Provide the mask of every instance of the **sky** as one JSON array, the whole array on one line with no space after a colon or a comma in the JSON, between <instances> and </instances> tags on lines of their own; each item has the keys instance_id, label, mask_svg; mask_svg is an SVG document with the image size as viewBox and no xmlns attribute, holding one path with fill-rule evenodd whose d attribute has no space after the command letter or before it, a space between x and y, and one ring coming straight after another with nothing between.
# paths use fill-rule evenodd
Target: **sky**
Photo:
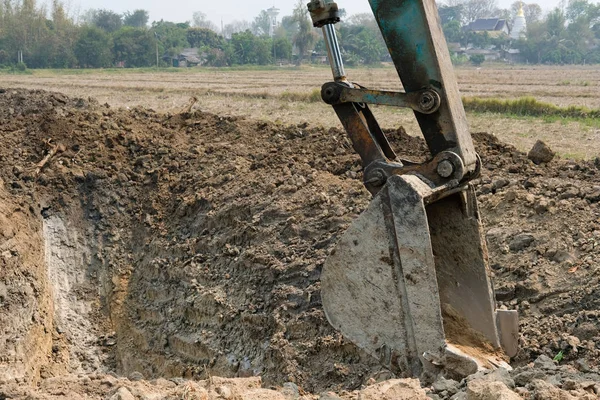
<instances>
[{"instance_id":1,"label":"sky","mask_svg":"<svg viewBox=\"0 0 600 400\"><path fill-rule=\"evenodd\" d=\"M121 13L138 9L144 9L149 11L151 21L163 19L169 21L177 22L192 21L192 14L196 11L200 11L206 14L211 21L220 26L222 20L224 24L237 20L245 20L252 21L261 10L270 8L274 5L281 10L280 16L291 15L292 11L297 0L198 0L194 1L184 0L149 0L67 0L70 9L75 12L82 12L91 8L100 8L109 9ZM371 12L368 0L337 0L338 6L346 9L349 15L364 12ZM525 2L536 2L545 10L549 10L557 6L560 0L525 0ZM500 8L508 8L515 0L497 0ZM308 4L308 0L303 1Z\"/></svg>"}]
</instances>

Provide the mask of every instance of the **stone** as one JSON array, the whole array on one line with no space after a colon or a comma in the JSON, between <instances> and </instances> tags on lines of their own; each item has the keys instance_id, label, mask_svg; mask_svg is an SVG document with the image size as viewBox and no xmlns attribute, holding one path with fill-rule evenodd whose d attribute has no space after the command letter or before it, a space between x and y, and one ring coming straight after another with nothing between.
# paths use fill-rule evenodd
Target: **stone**
<instances>
[{"instance_id":1,"label":"stone","mask_svg":"<svg viewBox=\"0 0 600 400\"><path fill-rule=\"evenodd\" d=\"M479 190L481 194L487 194L492 192L493 188L492 184L485 184L480 187Z\"/></svg>"},{"instance_id":2,"label":"stone","mask_svg":"<svg viewBox=\"0 0 600 400\"><path fill-rule=\"evenodd\" d=\"M517 192L510 190L511 191L507 191L504 198L505 200L510 202L515 201L518 197Z\"/></svg>"},{"instance_id":3,"label":"stone","mask_svg":"<svg viewBox=\"0 0 600 400\"><path fill-rule=\"evenodd\" d=\"M545 143L540 140L538 140L534 145L528 154L528 158L537 165L550 162L554 158L555 154Z\"/></svg>"},{"instance_id":4,"label":"stone","mask_svg":"<svg viewBox=\"0 0 600 400\"><path fill-rule=\"evenodd\" d=\"M493 189L495 190L503 188L509 185L510 183L508 180L504 179L498 179L493 182Z\"/></svg>"},{"instance_id":5,"label":"stone","mask_svg":"<svg viewBox=\"0 0 600 400\"><path fill-rule=\"evenodd\" d=\"M547 375L539 369L528 369L513 376L516 386L525 386L535 379L544 379Z\"/></svg>"},{"instance_id":6,"label":"stone","mask_svg":"<svg viewBox=\"0 0 600 400\"><path fill-rule=\"evenodd\" d=\"M583 359L579 359L575 361L575 367L580 371L586 373L591 372L592 370L587 360Z\"/></svg>"},{"instance_id":7,"label":"stone","mask_svg":"<svg viewBox=\"0 0 600 400\"><path fill-rule=\"evenodd\" d=\"M533 392L533 399L549 399L572 400L577 399L571 395L566 391L564 391L545 381L541 380L533 380L530 385L530 391Z\"/></svg>"},{"instance_id":8,"label":"stone","mask_svg":"<svg viewBox=\"0 0 600 400\"><path fill-rule=\"evenodd\" d=\"M291 382L286 382L285 384L284 382L281 392L286 399L287 400L295 400L299 398L300 396L299 389L297 385L295 383Z\"/></svg>"},{"instance_id":9,"label":"stone","mask_svg":"<svg viewBox=\"0 0 600 400\"><path fill-rule=\"evenodd\" d=\"M438 393L445 391L450 395L454 394L458 391L460 383L454 380L450 379L445 379L444 377L440 377L439 379L434 382L432 386L434 391Z\"/></svg>"},{"instance_id":10,"label":"stone","mask_svg":"<svg viewBox=\"0 0 600 400\"><path fill-rule=\"evenodd\" d=\"M468 381L475 380L480 380L490 382L500 382L507 386L508 388L513 389L515 388L515 382L511 376L508 370L504 368L498 368L492 371L482 371L475 374L467 378Z\"/></svg>"},{"instance_id":11,"label":"stone","mask_svg":"<svg viewBox=\"0 0 600 400\"><path fill-rule=\"evenodd\" d=\"M136 400L135 398L129 390L125 387L120 387L117 391L113 396L111 396L109 400Z\"/></svg>"},{"instance_id":12,"label":"stone","mask_svg":"<svg viewBox=\"0 0 600 400\"><path fill-rule=\"evenodd\" d=\"M578 390L582 388L581 384L578 382L574 380L570 379L566 379L563 381L562 388L562 389L567 390Z\"/></svg>"},{"instance_id":13,"label":"stone","mask_svg":"<svg viewBox=\"0 0 600 400\"><path fill-rule=\"evenodd\" d=\"M586 195L586 199L593 203L595 203L600 202L600 190L596 190Z\"/></svg>"},{"instance_id":14,"label":"stone","mask_svg":"<svg viewBox=\"0 0 600 400\"><path fill-rule=\"evenodd\" d=\"M110 375L107 375L102 378L100 383L103 385L105 385L111 387L116 385L117 384L117 380L114 376Z\"/></svg>"},{"instance_id":15,"label":"stone","mask_svg":"<svg viewBox=\"0 0 600 400\"><path fill-rule=\"evenodd\" d=\"M509 249L514 252L520 251L530 246L535 240L533 235L526 233L522 233L524 234L519 234L513 237L513 239L509 243Z\"/></svg>"},{"instance_id":16,"label":"stone","mask_svg":"<svg viewBox=\"0 0 600 400\"><path fill-rule=\"evenodd\" d=\"M569 252L564 250L551 250L547 252L547 256L550 260L558 263L562 263L568 261L573 261L575 260L575 256Z\"/></svg>"},{"instance_id":17,"label":"stone","mask_svg":"<svg viewBox=\"0 0 600 400\"><path fill-rule=\"evenodd\" d=\"M534 362L534 367L537 368L552 370L557 368L555 362L549 357L545 355L540 355Z\"/></svg>"},{"instance_id":18,"label":"stone","mask_svg":"<svg viewBox=\"0 0 600 400\"><path fill-rule=\"evenodd\" d=\"M134 371L128 377L129 380L132 381L139 381L144 380L144 376L140 372Z\"/></svg>"},{"instance_id":19,"label":"stone","mask_svg":"<svg viewBox=\"0 0 600 400\"><path fill-rule=\"evenodd\" d=\"M549 211L549 204L547 200L545 199L541 199L537 201L536 201L534 205L534 211L538 214L542 214Z\"/></svg>"},{"instance_id":20,"label":"stone","mask_svg":"<svg viewBox=\"0 0 600 400\"><path fill-rule=\"evenodd\" d=\"M571 199L579 196L579 189L575 187L571 187L564 192L559 195L558 198L562 200L563 199Z\"/></svg>"},{"instance_id":21,"label":"stone","mask_svg":"<svg viewBox=\"0 0 600 400\"><path fill-rule=\"evenodd\" d=\"M359 398L362 400L428 400L426 393L421 387L418 379L393 379L370 386L360 392Z\"/></svg>"},{"instance_id":22,"label":"stone","mask_svg":"<svg viewBox=\"0 0 600 400\"><path fill-rule=\"evenodd\" d=\"M482 379L476 379L468 382L467 386L466 399L469 400L521 400L520 396L508 388L504 383L497 381L489 381Z\"/></svg>"}]
</instances>

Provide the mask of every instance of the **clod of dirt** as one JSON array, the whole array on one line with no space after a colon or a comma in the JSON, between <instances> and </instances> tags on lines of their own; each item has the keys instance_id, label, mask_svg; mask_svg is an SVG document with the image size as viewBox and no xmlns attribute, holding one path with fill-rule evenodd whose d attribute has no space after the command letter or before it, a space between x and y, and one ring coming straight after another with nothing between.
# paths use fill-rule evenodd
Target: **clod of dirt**
<instances>
[{"instance_id":1,"label":"clod of dirt","mask_svg":"<svg viewBox=\"0 0 600 400\"><path fill-rule=\"evenodd\" d=\"M545 143L538 139L528 154L528 158L536 164L538 165L542 163L546 163L550 162L554 158L555 154Z\"/></svg>"}]
</instances>

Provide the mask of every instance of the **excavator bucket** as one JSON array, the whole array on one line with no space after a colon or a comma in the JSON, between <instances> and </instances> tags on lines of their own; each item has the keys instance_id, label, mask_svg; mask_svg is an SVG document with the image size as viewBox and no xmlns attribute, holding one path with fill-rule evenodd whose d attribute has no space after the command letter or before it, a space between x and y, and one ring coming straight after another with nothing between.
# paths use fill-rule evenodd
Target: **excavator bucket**
<instances>
[{"instance_id":1,"label":"excavator bucket","mask_svg":"<svg viewBox=\"0 0 600 400\"><path fill-rule=\"evenodd\" d=\"M328 321L346 337L394 371L413 376L445 370L449 376L465 376L484 368L508 367L506 355L513 356L517 349L517 316L515 311L496 310L487 263L487 251L482 235L474 193L468 186L437 200L437 193L415 175L392 176L366 210L349 228L325 263L321 279L323 305Z\"/></svg>"}]
</instances>

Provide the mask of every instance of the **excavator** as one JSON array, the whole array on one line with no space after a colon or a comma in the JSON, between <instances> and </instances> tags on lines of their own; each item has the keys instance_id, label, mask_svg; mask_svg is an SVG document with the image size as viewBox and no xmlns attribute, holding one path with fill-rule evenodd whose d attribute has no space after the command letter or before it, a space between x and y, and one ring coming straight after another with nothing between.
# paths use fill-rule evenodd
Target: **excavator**
<instances>
[{"instance_id":1,"label":"excavator","mask_svg":"<svg viewBox=\"0 0 600 400\"><path fill-rule=\"evenodd\" d=\"M322 100L333 107L362 162L364 185L373 197L368 207L345 232L325 262L321 277L321 295L324 311L329 323L345 337L397 375L433 379L441 374L458 379L484 369L510 368L508 362L518 351L518 316L516 311L497 308L476 196L471 182L480 175L481 161L473 145L449 53L434 0L368 0L405 91L398 92L369 89L350 81L346 74L335 26L340 20L340 11L336 2L329 0L311 0L307 7L314 26L322 29L334 80L323 84L321 92ZM403 159L395 153L368 105L385 105L412 109L430 153L428 161L419 163Z\"/></svg>"}]
</instances>

